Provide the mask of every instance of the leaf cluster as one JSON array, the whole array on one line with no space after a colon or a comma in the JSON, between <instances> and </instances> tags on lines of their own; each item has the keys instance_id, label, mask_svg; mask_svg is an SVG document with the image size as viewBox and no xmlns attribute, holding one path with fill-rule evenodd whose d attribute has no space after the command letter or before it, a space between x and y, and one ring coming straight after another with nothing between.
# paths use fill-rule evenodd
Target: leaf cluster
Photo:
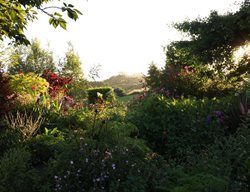
<instances>
[{"instance_id":1,"label":"leaf cluster","mask_svg":"<svg viewBox=\"0 0 250 192\"><path fill-rule=\"evenodd\" d=\"M59 26L66 30L67 23L62 14L62 12L67 12L67 17L76 21L81 14L82 14L79 10L75 9L73 5L64 3L62 6L52 6L44 7L44 5L52 1L50 0L37 0L39 1L31 0L15 0L11 1L5 0L0 0L0 39L2 40L6 37L12 40L16 43L21 44L29 44L29 41L24 33L29 21L33 21L37 19L38 10L49 16L49 23L55 27ZM59 10L59 12L53 12L50 10Z\"/></svg>"},{"instance_id":2,"label":"leaf cluster","mask_svg":"<svg viewBox=\"0 0 250 192\"><path fill-rule=\"evenodd\" d=\"M250 40L250 2L247 0L242 3L240 8L237 12L233 13L228 13L223 15L219 15L217 11L212 11L208 17L203 19L199 18L193 21L185 21L181 23L174 24L174 27L178 30L187 34L190 38L190 40L182 41L178 41L174 43L175 46L179 46L187 50L189 50L198 57L199 61L203 63L208 63L230 61L232 58L232 54L236 47L243 45Z\"/></svg>"}]
</instances>

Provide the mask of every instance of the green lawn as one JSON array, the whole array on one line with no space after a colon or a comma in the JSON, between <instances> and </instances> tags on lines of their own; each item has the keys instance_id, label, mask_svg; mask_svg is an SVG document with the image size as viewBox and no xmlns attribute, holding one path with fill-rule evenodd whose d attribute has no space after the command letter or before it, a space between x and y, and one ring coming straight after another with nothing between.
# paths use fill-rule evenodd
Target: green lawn
<instances>
[{"instance_id":1,"label":"green lawn","mask_svg":"<svg viewBox=\"0 0 250 192\"><path fill-rule=\"evenodd\" d=\"M131 95L127 95L122 97L117 97L117 100L123 103L128 103L128 102L133 100L133 98L134 98L140 95L141 94L129 94Z\"/></svg>"}]
</instances>

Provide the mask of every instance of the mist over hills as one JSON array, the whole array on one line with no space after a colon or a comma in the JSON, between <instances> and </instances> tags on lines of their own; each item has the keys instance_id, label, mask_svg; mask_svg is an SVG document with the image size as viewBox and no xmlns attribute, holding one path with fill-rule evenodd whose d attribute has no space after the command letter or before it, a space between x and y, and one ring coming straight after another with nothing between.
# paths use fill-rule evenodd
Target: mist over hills
<instances>
[{"instance_id":1,"label":"mist over hills","mask_svg":"<svg viewBox=\"0 0 250 192\"><path fill-rule=\"evenodd\" d=\"M131 75L123 74L124 73L116 75L115 75L105 80L101 81L91 82L90 84L95 87L96 86L110 86L114 88L121 88L125 90L127 94L128 93L131 92L135 90L140 90L143 88L144 82L144 78L142 74L135 74Z\"/></svg>"}]
</instances>

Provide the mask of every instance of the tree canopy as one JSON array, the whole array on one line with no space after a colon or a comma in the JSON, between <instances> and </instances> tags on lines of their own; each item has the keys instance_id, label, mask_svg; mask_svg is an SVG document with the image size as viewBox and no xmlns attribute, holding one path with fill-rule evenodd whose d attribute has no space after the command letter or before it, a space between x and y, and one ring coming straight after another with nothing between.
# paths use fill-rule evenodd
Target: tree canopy
<instances>
[{"instance_id":1,"label":"tree canopy","mask_svg":"<svg viewBox=\"0 0 250 192\"><path fill-rule=\"evenodd\" d=\"M37 19L37 15L39 11L49 16L49 23L55 27L59 26L66 30L67 22L63 16L63 12L67 13L67 17L76 21L82 13L78 10L74 8L74 5L66 3L59 0L56 1L63 3L61 6L45 6L53 0L11 0L13 1L5 0L0 0L0 40L2 40L6 37L12 40L16 43L23 44L29 44L29 41L25 35L24 32L29 22L31 22Z\"/></svg>"},{"instance_id":2,"label":"tree canopy","mask_svg":"<svg viewBox=\"0 0 250 192\"><path fill-rule=\"evenodd\" d=\"M186 35L187 39L171 42L166 48L166 63L165 68L160 71L152 65L149 69L147 80L148 87L152 89L159 88L158 91L164 89L171 92L171 94L184 95L214 96L226 94L230 91L237 89L241 86L244 81L246 74L250 72L250 57L246 54L237 61L236 61L234 57L238 48L246 46L250 40L250 0L246 0L241 3L239 9L234 12L228 12L224 14L220 14L213 10L207 18L198 18L194 20L187 20L173 25L176 29Z\"/></svg>"},{"instance_id":3,"label":"tree canopy","mask_svg":"<svg viewBox=\"0 0 250 192\"><path fill-rule=\"evenodd\" d=\"M15 74L21 71L21 72L26 73L32 72L36 74L42 74L44 70L56 71L56 64L53 58L53 54L50 50L46 49L43 49L39 40L37 39L33 39L30 45L26 46L24 45L20 45L15 48L10 55L11 60L8 66L8 72L11 74Z\"/></svg>"},{"instance_id":4,"label":"tree canopy","mask_svg":"<svg viewBox=\"0 0 250 192\"><path fill-rule=\"evenodd\" d=\"M213 10L208 17L203 19L199 18L195 20L191 21L186 21L179 23L174 24L174 27L178 30L187 34L190 38L190 40L173 42L171 46L177 49L181 48L187 50L185 51L193 54L203 63L208 63L229 61L232 57L233 51L238 47L244 44L250 40L250 0L245 0L241 5L239 10L234 13L228 13L223 15L217 14L219 13Z\"/></svg>"},{"instance_id":5,"label":"tree canopy","mask_svg":"<svg viewBox=\"0 0 250 192\"><path fill-rule=\"evenodd\" d=\"M61 72L63 76L66 76L71 78L75 80L83 79L84 75L81 67L81 63L79 55L75 52L73 45L70 43L68 43L68 50L65 54L65 58L64 59L60 65L62 68Z\"/></svg>"}]
</instances>

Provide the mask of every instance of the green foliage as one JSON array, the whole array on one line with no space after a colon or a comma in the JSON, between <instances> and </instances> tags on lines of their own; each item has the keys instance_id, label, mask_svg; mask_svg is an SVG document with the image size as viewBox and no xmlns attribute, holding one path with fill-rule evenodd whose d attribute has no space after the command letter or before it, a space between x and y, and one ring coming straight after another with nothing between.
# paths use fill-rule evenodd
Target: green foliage
<instances>
[{"instance_id":1,"label":"green foliage","mask_svg":"<svg viewBox=\"0 0 250 192\"><path fill-rule=\"evenodd\" d=\"M91 119L88 119L88 114L85 109L79 108L81 109L70 109L66 112L68 113L63 113L59 108L59 106L54 106L55 109L51 108L46 115L46 120L42 126L44 128L52 129L56 127L61 131L65 130L69 130L84 129L89 126L86 125L92 126L91 125ZM87 121L89 120L90 122Z\"/></svg>"},{"instance_id":2,"label":"green foliage","mask_svg":"<svg viewBox=\"0 0 250 192\"><path fill-rule=\"evenodd\" d=\"M145 179L144 179L140 176L128 176L127 180L123 182L118 181L120 180L111 183L111 186L109 191L112 192L120 191L125 192L145 192L147 187L147 183Z\"/></svg>"},{"instance_id":3,"label":"green foliage","mask_svg":"<svg viewBox=\"0 0 250 192\"><path fill-rule=\"evenodd\" d=\"M133 93L122 97L118 97L117 99L120 103L121 102L125 104L130 104L128 103L133 102L134 99L139 97L141 94L142 93L134 93L136 94Z\"/></svg>"},{"instance_id":4,"label":"green foliage","mask_svg":"<svg viewBox=\"0 0 250 192\"><path fill-rule=\"evenodd\" d=\"M121 88L114 88L114 94L115 92L116 96L121 97L126 95L125 90Z\"/></svg>"},{"instance_id":5,"label":"green foliage","mask_svg":"<svg viewBox=\"0 0 250 192\"><path fill-rule=\"evenodd\" d=\"M0 71L0 85L1 89L0 96L0 118L6 113L10 111L13 107L13 105L12 101L15 97L14 93L11 89L10 80L10 78Z\"/></svg>"},{"instance_id":6,"label":"green foliage","mask_svg":"<svg viewBox=\"0 0 250 192\"><path fill-rule=\"evenodd\" d=\"M149 87L151 89L161 88L162 84L161 86L161 72L153 62L149 67L147 76L145 77L145 81L147 85L147 87Z\"/></svg>"},{"instance_id":7,"label":"green foliage","mask_svg":"<svg viewBox=\"0 0 250 192\"><path fill-rule=\"evenodd\" d=\"M41 93L46 94L49 85L48 83L45 79L38 76L33 73L29 73L27 74L19 73L21 74L11 75L10 76L10 86L13 91L17 94L17 96L16 100L22 104L26 104L35 103Z\"/></svg>"},{"instance_id":8,"label":"green foliage","mask_svg":"<svg viewBox=\"0 0 250 192\"><path fill-rule=\"evenodd\" d=\"M114 95L113 90L111 87L99 87L97 88L91 88L87 90L88 94L88 99L89 103L94 103L99 99L97 98L111 101L114 99Z\"/></svg>"},{"instance_id":9,"label":"green foliage","mask_svg":"<svg viewBox=\"0 0 250 192\"><path fill-rule=\"evenodd\" d=\"M18 130L14 130L8 127L8 125L4 122L3 118L1 121L0 130L0 158L6 152L11 149L22 145L23 143L22 137L19 131Z\"/></svg>"},{"instance_id":10,"label":"green foliage","mask_svg":"<svg viewBox=\"0 0 250 192\"><path fill-rule=\"evenodd\" d=\"M51 0L41 0L37 1L33 0L12 0L14 1L0 0L0 39L2 40L6 37L12 40L16 43L29 44L29 40L27 38L24 33L29 21L33 21L37 19L37 12L40 11L45 14L49 16L49 23L55 27L59 26L66 29L66 22L64 18L60 13L54 10L58 10L61 12L66 12L68 17L73 20L77 20L79 15L81 15L81 12L79 10L75 9L73 5L64 3L60 6L44 7Z\"/></svg>"},{"instance_id":11,"label":"green foliage","mask_svg":"<svg viewBox=\"0 0 250 192\"><path fill-rule=\"evenodd\" d=\"M214 192L218 192L227 191L228 187L228 182L225 180L221 178L218 178L212 175L206 174L198 174L196 175L187 177L182 179L178 182L178 186L171 190L169 191L174 192L191 192L189 191L196 192L207 192L205 191Z\"/></svg>"},{"instance_id":12,"label":"green foliage","mask_svg":"<svg viewBox=\"0 0 250 192\"><path fill-rule=\"evenodd\" d=\"M95 191L103 189L107 189L109 180L116 179L122 179L126 174L121 172L120 168L125 166L128 171L128 166L126 166L126 161L130 161L127 154L126 148L110 148L105 151L101 151L100 149L95 147L96 145L81 138L80 137L79 143L73 143L65 149L64 153L57 157L57 161L55 161L51 168L52 169L51 173L54 178L53 180L53 184L56 189L60 191L67 191L70 189L76 191L83 189L87 191ZM122 174L119 178L119 173Z\"/></svg>"},{"instance_id":13,"label":"green foliage","mask_svg":"<svg viewBox=\"0 0 250 192\"><path fill-rule=\"evenodd\" d=\"M18 45L20 46L13 48L15 49L11 52L9 56L11 61L8 65L8 72L11 74L16 74L20 72L27 73L32 72L38 75L40 75L46 70L55 71L56 69L55 62L53 58L53 53L50 51L42 48L40 43L38 39L32 39L31 44L27 46L23 45Z\"/></svg>"},{"instance_id":14,"label":"green foliage","mask_svg":"<svg viewBox=\"0 0 250 192\"><path fill-rule=\"evenodd\" d=\"M133 191L152 191L148 189L150 185L149 182L155 175L149 165L149 163L154 163L153 159L151 161L144 159L144 154L134 146L126 145L111 145L103 147L98 141L85 138L81 138L76 137L73 142L64 148L64 152L57 156L55 160L49 165L50 173L50 181L52 182L52 186L58 191L65 191L72 190L77 191L81 190L90 191L126 191L129 189Z\"/></svg>"},{"instance_id":15,"label":"green foliage","mask_svg":"<svg viewBox=\"0 0 250 192\"><path fill-rule=\"evenodd\" d=\"M72 44L70 43L69 42L69 47L67 52L66 53L65 57L62 63L60 63L61 71L62 75L68 77L72 78L72 79L77 81L83 79L84 76L81 67L81 63L80 58L75 52Z\"/></svg>"},{"instance_id":16,"label":"green foliage","mask_svg":"<svg viewBox=\"0 0 250 192\"><path fill-rule=\"evenodd\" d=\"M0 191L17 192L25 191L29 192L33 191L34 185L32 187L32 183L33 185L36 177L34 170L31 168L30 163L30 153L23 149L19 148L16 149L12 149L6 153L5 154L0 160L0 181L1 179L0 187Z\"/></svg>"},{"instance_id":17,"label":"green foliage","mask_svg":"<svg viewBox=\"0 0 250 192\"><path fill-rule=\"evenodd\" d=\"M250 32L249 14L250 4L248 0L246 0L241 5L238 11L221 15L214 11L206 18L198 18L192 21L188 20L183 22L174 24L174 27L179 31L184 33L189 39L171 42L166 48L166 65L161 71L151 64L146 79L147 86L152 90L160 91L173 97L183 95L187 97L190 95L201 98L204 97L213 97L224 96L233 91L238 91L244 81L244 78L249 71L250 62L249 61L249 56L246 55L237 61L234 59L234 54L240 46L247 46L250 40L249 36Z\"/></svg>"},{"instance_id":18,"label":"green foliage","mask_svg":"<svg viewBox=\"0 0 250 192\"><path fill-rule=\"evenodd\" d=\"M49 160L50 159L55 157L55 154L59 152L59 151L63 151L63 148L64 138L61 131L60 131L56 128L55 128L51 130L45 128L45 130L44 134L38 135L34 138L31 139L28 143L28 148L32 155L32 164L35 165L41 165L47 163Z\"/></svg>"},{"instance_id":19,"label":"green foliage","mask_svg":"<svg viewBox=\"0 0 250 192\"><path fill-rule=\"evenodd\" d=\"M162 96L157 95L155 96L150 96L135 105L129 113L127 119L138 127L139 131L139 137L145 139L148 143L150 147L166 157L166 158L184 160L190 152L199 153L209 145L214 143L215 139L224 135L225 131L225 114L221 111L217 111L226 108L221 106L223 103L218 100L211 100L205 99L201 100L193 99L181 99L177 100L173 99L168 99Z\"/></svg>"},{"instance_id":20,"label":"green foliage","mask_svg":"<svg viewBox=\"0 0 250 192\"><path fill-rule=\"evenodd\" d=\"M207 18L203 19L197 19L193 21L186 21L181 23L175 24L175 28L189 35L191 39L190 41L182 41L176 43L180 45L185 49L189 50L199 58L202 63L208 63L229 61L232 59L232 55L235 48L241 45L250 40L249 37L250 27L249 16L250 18L249 11L250 5L248 0L245 0L242 4L239 10L234 13L229 13L221 15L214 11Z\"/></svg>"},{"instance_id":21,"label":"green foliage","mask_svg":"<svg viewBox=\"0 0 250 192\"><path fill-rule=\"evenodd\" d=\"M87 90L89 87L89 83L85 80L82 79L80 80L75 81L73 80L68 87L68 95L69 95L77 101L82 102L87 99Z\"/></svg>"}]
</instances>

